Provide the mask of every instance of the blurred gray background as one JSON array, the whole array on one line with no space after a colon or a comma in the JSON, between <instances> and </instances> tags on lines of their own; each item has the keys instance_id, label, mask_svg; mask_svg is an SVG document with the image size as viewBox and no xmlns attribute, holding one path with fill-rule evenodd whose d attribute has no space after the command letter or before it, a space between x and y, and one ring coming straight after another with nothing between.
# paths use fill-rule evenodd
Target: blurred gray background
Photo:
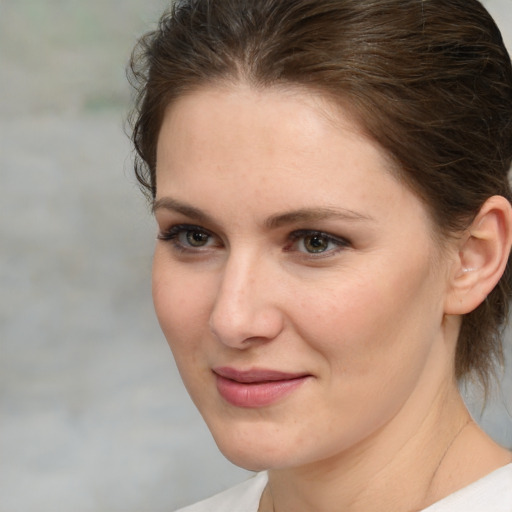
<instances>
[{"instance_id":1,"label":"blurred gray background","mask_svg":"<svg viewBox=\"0 0 512 512\"><path fill-rule=\"evenodd\" d=\"M153 314L150 293L150 267L155 230L147 208L131 174L131 149L122 128L129 108L130 92L123 72L135 39L153 26L167 2L163 0L0 0L0 512L41 512L46 511L103 512L168 511L208 495L244 478L245 473L222 458L186 395ZM497 440L512 447L512 388L511 363L500 391L482 414L476 394L468 391L474 414ZM502 28L508 47L512 49L512 0L488 0L486 4ZM512 361L510 338L507 354Z\"/></svg>"}]
</instances>

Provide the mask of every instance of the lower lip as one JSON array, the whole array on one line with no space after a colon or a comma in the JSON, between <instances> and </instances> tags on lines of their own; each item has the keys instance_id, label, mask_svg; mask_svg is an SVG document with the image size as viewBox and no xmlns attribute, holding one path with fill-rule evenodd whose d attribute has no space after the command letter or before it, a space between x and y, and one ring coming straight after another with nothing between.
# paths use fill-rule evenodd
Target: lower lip
<instances>
[{"instance_id":1,"label":"lower lip","mask_svg":"<svg viewBox=\"0 0 512 512\"><path fill-rule=\"evenodd\" d=\"M288 380L269 381L250 383L243 383L226 378L216 374L217 391L230 404L238 407L255 408L267 406L283 398L301 386L308 377L306 376Z\"/></svg>"}]
</instances>

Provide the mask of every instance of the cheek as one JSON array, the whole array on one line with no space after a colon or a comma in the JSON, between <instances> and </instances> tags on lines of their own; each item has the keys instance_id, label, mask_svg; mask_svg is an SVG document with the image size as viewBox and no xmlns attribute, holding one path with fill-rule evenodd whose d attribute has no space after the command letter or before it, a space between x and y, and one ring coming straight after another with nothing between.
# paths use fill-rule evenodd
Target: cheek
<instances>
[{"instance_id":1,"label":"cheek","mask_svg":"<svg viewBox=\"0 0 512 512\"><path fill-rule=\"evenodd\" d=\"M303 300L296 316L301 319L301 336L311 342L330 364L333 378L350 376L361 380L361 384L374 381L378 377L388 381L395 374L402 374L402 363L419 366L426 359L429 348L438 334L442 315L442 299L436 288L437 280L431 275L429 262L420 260L413 263L397 262L393 265L385 265L386 271L379 274L379 267L366 266L367 272L359 273L352 272L350 276L339 280L337 286L332 286L310 298L307 305Z\"/></svg>"},{"instance_id":2,"label":"cheek","mask_svg":"<svg viewBox=\"0 0 512 512\"><path fill-rule=\"evenodd\" d=\"M428 276L416 269L412 276L402 273L403 280L398 277L385 283L364 276L344 281L337 291L330 289L330 299L322 298L323 294L316 294L310 302L310 306L297 309L296 318L300 318L300 335L317 354L321 354L323 362L318 366L323 388L327 390L323 396L323 407L318 411L340 411L334 415L322 416L326 427L333 431L346 432L348 437L341 441L349 443L379 427L396 414L414 391L428 363L430 350L439 332L433 326L438 315L435 296L430 288Z\"/></svg>"},{"instance_id":3,"label":"cheek","mask_svg":"<svg viewBox=\"0 0 512 512\"><path fill-rule=\"evenodd\" d=\"M176 272L160 272L159 266L155 264L153 275L153 299L156 313L160 326L172 352L173 357L184 384L197 407L201 405L197 400L204 396L203 391L208 383L205 379L209 374L205 354L204 340L206 339L205 330L208 330L208 308L204 300L205 295L195 291L196 287L182 275Z\"/></svg>"},{"instance_id":4,"label":"cheek","mask_svg":"<svg viewBox=\"0 0 512 512\"><path fill-rule=\"evenodd\" d=\"M196 277L187 275L174 266L162 261L162 257L156 253L153 266L152 287L153 301L158 321L177 362L187 353L197 349L198 340L202 339L199 334L208 326L209 308L208 296L204 284Z\"/></svg>"}]
</instances>

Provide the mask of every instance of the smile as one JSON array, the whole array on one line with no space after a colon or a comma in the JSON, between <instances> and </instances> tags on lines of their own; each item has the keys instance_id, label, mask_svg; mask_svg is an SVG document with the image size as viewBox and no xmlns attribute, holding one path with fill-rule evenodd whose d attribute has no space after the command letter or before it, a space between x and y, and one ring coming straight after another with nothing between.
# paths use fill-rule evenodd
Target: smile
<instances>
[{"instance_id":1,"label":"smile","mask_svg":"<svg viewBox=\"0 0 512 512\"><path fill-rule=\"evenodd\" d=\"M232 405L239 407L252 408L264 407L273 403L291 393L304 383L312 375L304 374L293 374L271 370L259 369L254 369L246 371L241 371L227 367L213 369L216 379L217 389L222 398Z\"/></svg>"}]
</instances>

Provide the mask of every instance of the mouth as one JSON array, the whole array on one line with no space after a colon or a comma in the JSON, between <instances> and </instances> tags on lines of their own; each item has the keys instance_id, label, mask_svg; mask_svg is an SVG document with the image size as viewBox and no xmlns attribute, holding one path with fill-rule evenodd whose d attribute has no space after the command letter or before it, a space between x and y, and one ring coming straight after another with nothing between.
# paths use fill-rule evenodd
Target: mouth
<instances>
[{"instance_id":1,"label":"mouth","mask_svg":"<svg viewBox=\"0 0 512 512\"><path fill-rule=\"evenodd\" d=\"M279 401L302 385L311 375L303 373L291 373L265 369L238 370L230 367L213 368L218 392L225 401L237 407L252 408L264 407Z\"/></svg>"}]
</instances>

